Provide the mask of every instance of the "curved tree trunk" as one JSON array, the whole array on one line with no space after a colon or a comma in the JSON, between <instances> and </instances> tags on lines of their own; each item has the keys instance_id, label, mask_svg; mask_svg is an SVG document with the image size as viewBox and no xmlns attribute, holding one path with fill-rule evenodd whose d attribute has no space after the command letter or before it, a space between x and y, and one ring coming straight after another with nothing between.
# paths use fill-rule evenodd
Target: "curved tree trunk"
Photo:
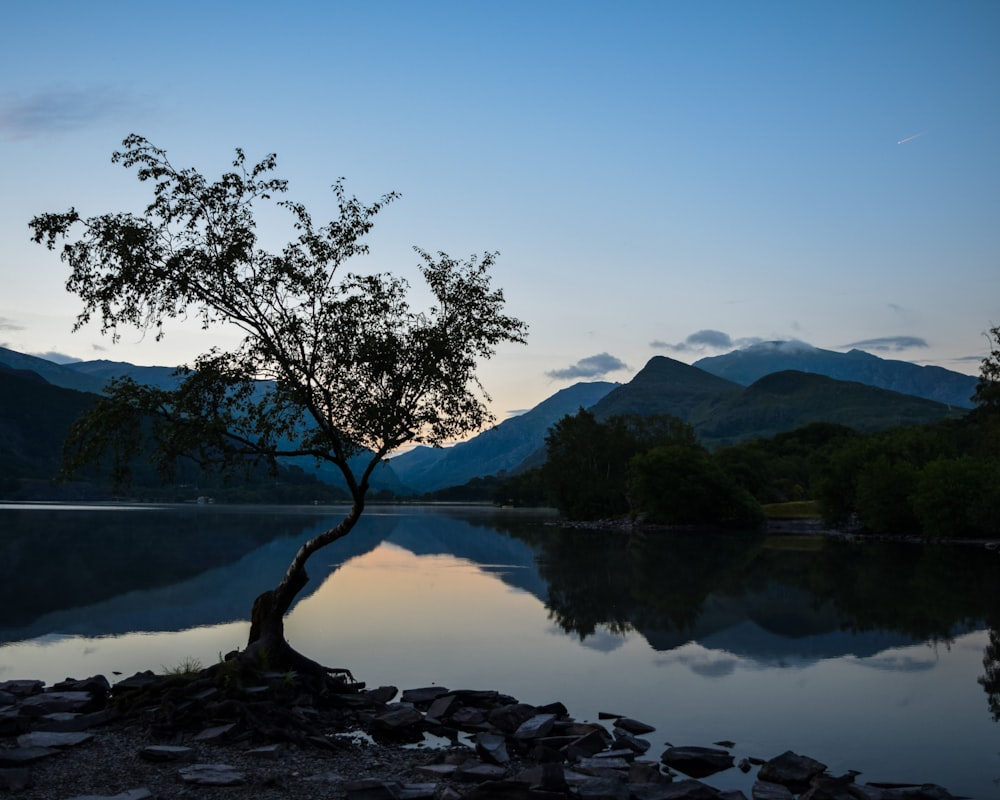
<instances>
[{"instance_id":1,"label":"curved tree trunk","mask_svg":"<svg viewBox=\"0 0 1000 800\"><path fill-rule=\"evenodd\" d=\"M257 666L278 671L292 670L311 673L342 672L321 665L296 651L287 641L284 634L284 618L296 597L310 580L305 566L310 556L318 550L345 536L353 529L364 508L363 499L356 499L349 513L338 525L319 534L303 543L290 563L282 580L275 588L264 592L255 599L251 613L251 625L246 649L241 657L255 662Z\"/></svg>"}]
</instances>

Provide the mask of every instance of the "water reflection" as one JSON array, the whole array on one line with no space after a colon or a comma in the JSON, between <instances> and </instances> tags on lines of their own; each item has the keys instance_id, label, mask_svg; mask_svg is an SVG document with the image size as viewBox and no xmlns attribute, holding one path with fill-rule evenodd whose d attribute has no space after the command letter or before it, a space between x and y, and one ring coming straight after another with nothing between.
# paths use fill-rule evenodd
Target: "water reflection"
<instances>
[{"instance_id":1,"label":"water reflection","mask_svg":"<svg viewBox=\"0 0 1000 800\"><path fill-rule=\"evenodd\" d=\"M319 554L310 565L311 581L289 617L288 632L297 646L324 663L350 668L370 683L440 683L457 688L499 688L532 703L562 700L583 719L605 709L645 717L672 738L705 746L722 737L740 742L744 755L774 755L791 746L827 761L834 770L865 769L867 780L927 779L960 789L963 774L979 777L964 793L982 797L980 788L1000 774L997 715L1000 710L999 555L978 550L853 543L821 538L678 534L637 536L559 529L548 515L487 509L374 507L354 533ZM66 511L0 508L0 675L55 680L80 671L155 669L193 655L210 664L217 654L245 643L247 611L258 591L277 582L302 538L337 521L336 509L194 508Z\"/></svg>"},{"instance_id":2,"label":"water reflection","mask_svg":"<svg viewBox=\"0 0 1000 800\"><path fill-rule=\"evenodd\" d=\"M638 631L658 650L669 650L692 640L718 645L722 649L767 661L788 657L821 658L847 654L866 655L894 646L923 641L948 641L959 633L984 626L985 621L1000 619L1000 595L995 591L1000 562L994 554L954 547L924 547L885 543L857 543L832 538L690 533L630 535L580 530L511 529L512 534L532 543L538 553L539 572L549 586L547 604L552 617L564 630L586 638L600 628L614 632Z\"/></svg>"},{"instance_id":3,"label":"water reflection","mask_svg":"<svg viewBox=\"0 0 1000 800\"><path fill-rule=\"evenodd\" d=\"M445 554L462 559L543 601L558 628L584 641L600 634L605 649L626 632L638 633L657 651L668 651L693 641L767 664L845 656L869 656L888 648L925 641L948 642L957 634L1000 622L1000 594L996 590L999 560L994 553L953 547L921 547L884 543L855 543L836 539L717 533L629 534L562 529L535 515L468 509L389 508L370 512L354 532L314 559L306 598L342 564L389 542L419 556ZM51 632L110 635L136 630L170 630L242 620L257 593L278 580L302 539L337 522L335 510L154 507L127 513L114 509L66 512L58 509L2 509L4 558L0 562L0 642L39 636ZM987 653L985 685L997 685L997 646Z\"/></svg>"}]
</instances>

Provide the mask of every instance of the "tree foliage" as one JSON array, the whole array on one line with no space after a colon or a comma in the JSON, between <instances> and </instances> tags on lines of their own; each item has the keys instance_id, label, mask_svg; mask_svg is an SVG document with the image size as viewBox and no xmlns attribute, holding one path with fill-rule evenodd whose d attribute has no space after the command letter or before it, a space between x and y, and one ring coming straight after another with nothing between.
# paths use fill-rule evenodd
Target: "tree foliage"
<instances>
[{"instance_id":1,"label":"tree foliage","mask_svg":"<svg viewBox=\"0 0 1000 800\"><path fill-rule=\"evenodd\" d=\"M652 522L686 525L691 524L729 525L751 528L759 524L762 517L757 501L731 480L698 441L691 426L669 415L617 416L600 423L592 413L582 409L574 416L566 416L554 425L547 436L547 459L540 472L540 482L550 500L568 519L592 520L629 514L640 515ZM515 492L519 487L511 484L510 489Z\"/></svg>"},{"instance_id":2,"label":"tree foliage","mask_svg":"<svg viewBox=\"0 0 1000 800\"><path fill-rule=\"evenodd\" d=\"M307 456L333 464L343 476L353 502L342 524L305 542L278 588L267 595L250 636L253 642L263 633L258 622L268 616L271 635L284 641L279 621L306 580L305 563L312 553L349 532L362 512L371 473L386 454L409 442L439 443L475 431L491 420L475 368L502 343L525 341L525 324L503 313L504 295L490 284L496 253L463 261L418 250L419 269L434 304L424 312L410 308L407 281L391 274L347 272L347 263L369 251L365 240L379 212L397 197L393 192L368 205L346 194L342 179L332 186L338 214L326 224L317 224L302 204L285 198L288 182L273 176L277 158L271 154L252 166L238 148L231 169L213 182L193 168L175 168L165 152L138 135L130 135L112 158L152 186L152 200L142 214L122 212L83 217L77 210L39 215L32 220L33 240L59 252L71 271L65 286L84 302L75 328L94 320L115 340L127 326L154 331L159 341L171 321L195 316L206 331L224 326L242 334L232 349L211 348L183 370L179 388L168 391L124 380L112 383L103 402L73 430L69 453L74 461L90 460L110 445L120 456L115 464L124 477L129 455L153 442L163 469L183 455L224 468L289 456ZM261 247L256 228L257 208L265 203L277 207L288 216L295 237L277 251ZM359 469L351 464L357 454L365 454Z\"/></svg>"},{"instance_id":3,"label":"tree foliage","mask_svg":"<svg viewBox=\"0 0 1000 800\"><path fill-rule=\"evenodd\" d=\"M972 398L978 407L992 411L1000 411L1000 326L994 326L987 332L986 337L990 351L981 363L979 379L976 390Z\"/></svg>"}]
</instances>

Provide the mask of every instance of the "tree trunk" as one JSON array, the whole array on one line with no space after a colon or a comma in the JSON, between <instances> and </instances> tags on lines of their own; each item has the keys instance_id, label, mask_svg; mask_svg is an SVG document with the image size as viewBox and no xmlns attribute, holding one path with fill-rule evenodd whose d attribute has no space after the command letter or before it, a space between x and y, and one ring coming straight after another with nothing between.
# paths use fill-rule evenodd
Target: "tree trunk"
<instances>
[{"instance_id":1,"label":"tree trunk","mask_svg":"<svg viewBox=\"0 0 1000 800\"><path fill-rule=\"evenodd\" d=\"M259 595L254 602L251 613L251 626L246 650L241 654L242 658L254 663L260 669L279 671L294 671L323 675L333 672L342 673L346 670L325 667L296 651L287 641L284 634L284 618L296 597L310 580L304 565L313 553L349 533L361 515L364 506L363 499L356 500L347 516L336 526L306 541L299 549L278 586Z\"/></svg>"}]
</instances>

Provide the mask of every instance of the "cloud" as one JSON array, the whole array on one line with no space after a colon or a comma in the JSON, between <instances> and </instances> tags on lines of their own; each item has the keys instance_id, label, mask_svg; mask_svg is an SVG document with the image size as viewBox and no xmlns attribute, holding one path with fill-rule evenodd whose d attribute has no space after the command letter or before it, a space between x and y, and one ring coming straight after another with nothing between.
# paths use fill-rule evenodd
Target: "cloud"
<instances>
[{"instance_id":1,"label":"cloud","mask_svg":"<svg viewBox=\"0 0 1000 800\"><path fill-rule=\"evenodd\" d=\"M80 129L103 119L113 119L127 114L133 119L140 102L120 91L102 87L84 90L56 89L40 92L27 96L8 94L0 96L0 136L10 140L26 139L46 134L63 133Z\"/></svg>"},{"instance_id":2,"label":"cloud","mask_svg":"<svg viewBox=\"0 0 1000 800\"><path fill-rule=\"evenodd\" d=\"M82 359L64 354L57 351L48 351L40 353L30 353L29 355L49 361L58 364L80 363Z\"/></svg>"},{"instance_id":3,"label":"cloud","mask_svg":"<svg viewBox=\"0 0 1000 800\"><path fill-rule=\"evenodd\" d=\"M24 330L23 326L8 318L0 317L0 330L15 331Z\"/></svg>"},{"instance_id":4,"label":"cloud","mask_svg":"<svg viewBox=\"0 0 1000 800\"><path fill-rule=\"evenodd\" d=\"M909 336L893 336L891 337L882 337L858 341L840 346L844 348L853 348L865 350L872 350L886 352L896 352L908 349L929 347L927 341L921 337Z\"/></svg>"},{"instance_id":5,"label":"cloud","mask_svg":"<svg viewBox=\"0 0 1000 800\"><path fill-rule=\"evenodd\" d=\"M563 369L552 370L545 373L549 378L560 379L593 378L599 377L611 372L628 369L627 365L619 359L607 353L602 353L581 359L575 364Z\"/></svg>"},{"instance_id":6,"label":"cloud","mask_svg":"<svg viewBox=\"0 0 1000 800\"><path fill-rule=\"evenodd\" d=\"M699 353L708 350L730 350L740 347L744 347L761 342L759 337L750 337L733 340L729 334L721 331L710 329L704 329L695 332L686 337L684 341L674 344L659 340L650 341L650 347L657 349L664 349L679 353L692 352Z\"/></svg>"}]
</instances>

